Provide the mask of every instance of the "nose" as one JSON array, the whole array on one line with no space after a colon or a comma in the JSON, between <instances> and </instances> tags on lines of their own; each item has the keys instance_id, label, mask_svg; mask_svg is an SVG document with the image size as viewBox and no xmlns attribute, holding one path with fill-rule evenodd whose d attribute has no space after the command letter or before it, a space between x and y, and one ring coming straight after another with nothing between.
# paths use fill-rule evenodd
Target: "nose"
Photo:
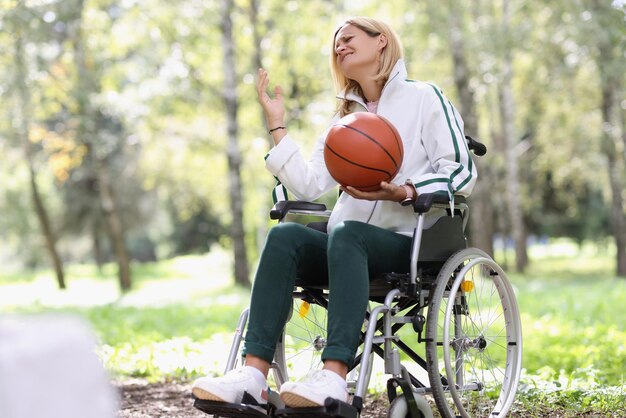
<instances>
[{"instance_id":1,"label":"nose","mask_svg":"<svg viewBox=\"0 0 626 418\"><path fill-rule=\"evenodd\" d=\"M341 55L342 52L346 50L345 45L340 45L336 47L336 51L337 55Z\"/></svg>"}]
</instances>

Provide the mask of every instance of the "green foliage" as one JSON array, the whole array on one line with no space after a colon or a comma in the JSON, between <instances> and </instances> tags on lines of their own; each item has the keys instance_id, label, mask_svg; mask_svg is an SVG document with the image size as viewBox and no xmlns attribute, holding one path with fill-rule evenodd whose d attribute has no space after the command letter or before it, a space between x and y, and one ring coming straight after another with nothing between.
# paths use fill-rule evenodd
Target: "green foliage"
<instances>
[{"instance_id":1,"label":"green foliage","mask_svg":"<svg viewBox=\"0 0 626 418\"><path fill-rule=\"evenodd\" d=\"M179 222L174 225L171 239L174 245L173 255L181 255L195 253L203 253L209 251L212 245L216 243L221 235L225 235L225 232L217 219L201 202L200 207L196 212L189 215L185 215L180 213L176 213L171 217ZM177 211L174 207L172 210Z\"/></svg>"},{"instance_id":2,"label":"green foliage","mask_svg":"<svg viewBox=\"0 0 626 418\"><path fill-rule=\"evenodd\" d=\"M52 272L43 271L36 275L0 274L0 305L4 314L71 314L87 319L92 325L100 341L99 352L108 369L116 376L140 376L153 380L161 379L168 376L177 377L201 374L223 368L224 356L211 356L212 352L225 352L228 348L231 336L239 315L248 302L249 293L243 289L230 287L227 255L217 248L208 255L181 257L157 263L133 265L134 290L122 296L116 286L116 266L107 263L100 272L92 265L70 265L67 272L68 289L64 292L51 289Z\"/></svg>"},{"instance_id":3,"label":"green foliage","mask_svg":"<svg viewBox=\"0 0 626 418\"><path fill-rule=\"evenodd\" d=\"M619 314L626 303L626 282L611 276L610 267L611 252L599 251L597 247L588 246L578 247L565 243L545 247L535 248L533 256L535 260L524 275L512 275L522 315L524 342L523 366L529 376L540 376L539 380L570 380L562 387L590 389L599 386L619 386L624 384L626 365L626 318Z\"/></svg>"},{"instance_id":4,"label":"green foliage","mask_svg":"<svg viewBox=\"0 0 626 418\"><path fill-rule=\"evenodd\" d=\"M217 302L207 306L189 306L179 304L158 308L117 308L108 306L89 311L87 317L99 331L100 337L105 344L101 347L103 359L108 366L115 374L122 375L140 376L155 380L167 375L179 377L200 374L205 371L207 366L214 367L226 360L222 358L215 358L209 354L214 351L224 352L228 347L231 334L241 310L239 305ZM119 324L113 328L110 324Z\"/></svg>"},{"instance_id":5,"label":"green foliage","mask_svg":"<svg viewBox=\"0 0 626 418\"><path fill-rule=\"evenodd\" d=\"M558 381L553 385L547 385L543 382L532 381L532 384L523 384L511 412L514 417L517 412L526 417L539 418L549 416L555 416L555 410L558 410L558 417L571 418L584 416L595 417L604 417L609 418L626 416L626 386L598 389L585 390L564 388Z\"/></svg>"}]
</instances>

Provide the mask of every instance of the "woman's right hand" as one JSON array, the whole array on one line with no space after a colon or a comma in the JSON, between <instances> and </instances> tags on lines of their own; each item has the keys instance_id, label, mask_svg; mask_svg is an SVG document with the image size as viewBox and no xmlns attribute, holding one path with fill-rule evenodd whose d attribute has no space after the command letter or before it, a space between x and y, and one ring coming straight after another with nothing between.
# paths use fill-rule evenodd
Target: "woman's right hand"
<instances>
[{"instance_id":1,"label":"woman's right hand","mask_svg":"<svg viewBox=\"0 0 626 418\"><path fill-rule=\"evenodd\" d=\"M279 126L285 126L284 121L285 109L281 86L276 85L274 89L274 98L271 98L267 91L269 83L269 76L266 70L260 68L258 71L257 89L258 99L263 109L269 129L275 128Z\"/></svg>"}]
</instances>

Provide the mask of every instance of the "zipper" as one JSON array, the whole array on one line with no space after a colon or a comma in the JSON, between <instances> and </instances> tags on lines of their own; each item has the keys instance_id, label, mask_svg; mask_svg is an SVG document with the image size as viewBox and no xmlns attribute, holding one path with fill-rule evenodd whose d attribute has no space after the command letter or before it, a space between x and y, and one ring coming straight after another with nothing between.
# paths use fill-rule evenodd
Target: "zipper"
<instances>
[{"instance_id":1,"label":"zipper","mask_svg":"<svg viewBox=\"0 0 626 418\"><path fill-rule=\"evenodd\" d=\"M384 92L387 87L400 73L398 70L392 77L388 79L388 80L383 87L379 101L378 105L380 110L381 100ZM365 224L369 224L378 205L379 201L375 201L370 214ZM352 100L359 104L363 107L369 112L366 105L361 97L357 97L357 100ZM343 97L338 96L339 98L346 99L346 95Z\"/></svg>"},{"instance_id":2,"label":"zipper","mask_svg":"<svg viewBox=\"0 0 626 418\"><path fill-rule=\"evenodd\" d=\"M400 74L400 71L398 71L386 82L381 91L381 95L379 99L378 108L378 110L380 110L383 94L388 85ZM379 202L378 200L375 202L371 212L366 222L368 224L369 224L371 220ZM367 106L364 107L367 109ZM377 114L379 113L378 111Z\"/></svg>"},{"instance_id":3,"label":"zipper","mask_svg":"<svg viewBox=\"0 0 626 418\"><path fill-rule=\"evenodd\" d=\"M381 91L381 96L379 99L379 108L380 106L380 102L383 96L384 91L391 82L393 80L400 74L400 71L396 71L396 73L390 78L388 80L383 87ZM354 99L353 101L361 105L367 112L367 107L365 103L362 98L357 96L355 101ZM337 98L344 99L344 101L347 97L347 95L342 96L337 96ZM351 100L353 99L348 99Z\"/></svg>"},{"instance_id":4,"label":"zipper","mask_svg":"<svg viewBox=\"0 0 626 418\"><path fill-rule=\"evenodd\" d=\"M383 94L388 85L392 82L392 80L396 78L400 73L400 71L398 71L386 82L381 91L381 95L379 99L378 106L379 110L380 109L381 103L383 96Z\"/></svg>"},{"instance_id":5,"label":"zipper","mask_svg":"<svg viewBox=\"0 0 626 418\"><path fill-rule=\"evenodd\" d=\"M370 214L366 222L366 224L369 224L374 213L376 209L377 205L379 201L377 199L374 203L374 205Z\"/></svg>"}]
</instances>

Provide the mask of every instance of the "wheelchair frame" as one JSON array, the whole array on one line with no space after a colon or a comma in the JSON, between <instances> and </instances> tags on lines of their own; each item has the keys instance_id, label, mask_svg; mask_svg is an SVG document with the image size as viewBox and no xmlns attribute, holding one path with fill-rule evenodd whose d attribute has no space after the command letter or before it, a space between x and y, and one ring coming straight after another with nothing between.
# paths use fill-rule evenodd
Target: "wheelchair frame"
<instances>
[{"instance_id":1,"label":"wheelchair frame","mask_svg":"<svg viewBox=\"0 0 626 418\"><path fill-rule=\"evenodd\" d=\"M391 375L387 387L390 404L388 417L433 417L431 407L423 395L431 394L442 417L504 417L513 403L521 371L522 337L519 313L513 290L503 270L486 253L474 248L463 248L448 255L436 275L423 275L419 262L426 213L433 207L446 209L449 216L461 215L463 232L467 223L469 208L460 197L452 209L447 195L425 194L419 196L414 205L417 221L413 237L410 274L399 275L391 273L386 276L390 288L381 303L366 314L367 329L362 334L362 352L358 354L351 369L360 367L351 404L329 399L323 408L285 408L276 393L270 397L271 407L264 413L236 404L237 411L209 401L196 400L194 406L208 413L222 413L217 416L332 417L356 417L360 416L372 371L374 353L383 358L385 373ZM282 201L270 211L270 218L283 222L288 214L329 216L325 205L311 202ZM277 345L272 371L277 386L288 380L287 362L284 334ZM241 314L226 366L226 372L235 367L248 318L247 308ZM478 297L487 296L492 303L496 293L502 310L496 306L497 316L493 316L490 307L487 313L488 325L473 323L470 313L480 309ZM410 323L417 334L417 343L426 343L426 361L397 336L397 330ZM322 288L304 286L299 290L294 290L294 299L306 299L325 308L328 301ZM430 385L426 384L410 373L402 363L399 349L427 373ZM478 379L477 365L470 364L470 371L466 370L474 355L482 361L497 363L489 376L481 369L483 379ZM490 346L503 348L505 360L496 357L485 359L483 355ZM485 295L473 286L493 283L492 293ZM487 329L492 323L501 328L493 335L489 335ZM494 394L492 379L496 381L497 401L489 399ZM399 386L402 390L401 397L395 392ZM428 320L422 313L428 307ZM506 342L502 338L502 332L506 332ZM422 337L425 328L427 337ZM485 412L478 409L490 408Z\"/></svg>"}]
</instances>

